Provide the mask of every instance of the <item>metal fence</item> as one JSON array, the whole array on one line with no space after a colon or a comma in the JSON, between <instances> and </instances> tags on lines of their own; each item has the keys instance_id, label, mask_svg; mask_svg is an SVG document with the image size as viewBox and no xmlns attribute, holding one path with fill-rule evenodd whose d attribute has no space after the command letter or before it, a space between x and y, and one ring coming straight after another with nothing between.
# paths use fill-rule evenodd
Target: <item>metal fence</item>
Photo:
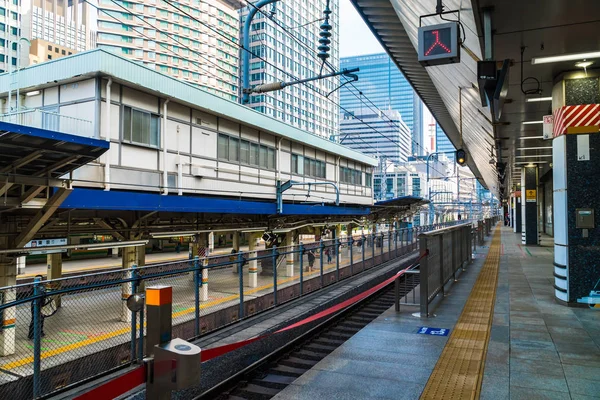
<instances>
[{"instance_id":1,"label":"metal fence","mask_svg":"<svg viewBox=\"0 0 600 400\"><path fill-rule=\"evenodd\" d=\"M38 128L87 137L94 137L94 127L92 121L64 115L54 112L38 109L26 109L0 115L0 121Z\"/></svg>"},{"instance_id":2,"label":"metal fence","mask_svg":"<svg viewBox=\"0 0 600 400\"><path fill-rule=\"evenodd\" d=\"M493 227L498 221L498 217L492 217L481 221L465 223L457 226L421 233L418 238L420 255L419 259L420 263L418 270L409 271L404 278L405 291L401 291L400 278L395 281L395 295L396 311L400 310L400 304L420 306L420 315L424 317L429 316L429 306L439 293L444 293L446 284L452 279L456 281L456 274L459 270L463 270L464 266L472 261L473 252L476 248L476 242L483 246L484 237L490 234ZM418 302L417 304L415 291L407 291L405 287L413 287L412 283L418 279L420 282ZM412 293L413 301L409 301L408 292Z\"/></svg>"},{"instance_id":3,"label":"metal fence","mask_svg":"<svg viewBox=\"0 0 600 400\"><path fill-rule=\"evenodd\" d=\"M387 261L417 250L419 235L453 223L333 239L264 250L150 265L143 267L102 272L0 288L1 303L0 312L4 314L3 321L13 321L13 326L5 325L0 335L0 397L15 400L37 398L121 366L141 361L144 356L145 311L134 313L127 309L125 300L132 293L143 291L145 287L159 284L173 287L173 336L191 339L355 275Z\"/></svg>"}]
</instances>

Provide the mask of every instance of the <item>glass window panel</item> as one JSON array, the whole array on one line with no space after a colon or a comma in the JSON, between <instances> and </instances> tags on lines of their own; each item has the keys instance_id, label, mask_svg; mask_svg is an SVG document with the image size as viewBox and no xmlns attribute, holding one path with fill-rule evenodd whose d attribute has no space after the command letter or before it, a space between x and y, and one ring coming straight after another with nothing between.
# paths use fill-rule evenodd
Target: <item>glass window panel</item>
<instances>
[{"instance_id":1,"label":"glass window panel","mask_svg":"<svg viewBox=\"0 0 600 400\"><path fill-rule=\"evenodd\" d=\"M298 172L298 155L294 154L292 154L291 159L291 172L297 174Z\"/></svg>"},{"instance_id":2,"label":"glass window panel","mask_svg":"<svg viewBox=\"0 0 600 400\"><path fill-rule=\"evenodd\" d=\"M250 147L250 164L253 165L258 166L259 164L259 145L251 142Z\"/></svg>"},{"instance_id":3,"label":"glass window panel","mask_svg":"<svg viewBox=\"0 0 600 400\"><path fill-rule=\"evenodd\" d=\"M271 148L268 148L268 168L274 170L276 161L275 160L275 150Z\"/></svg>"},{"instance_id":4,"label":"glass window panel","mask_svg":"<svg viewBox=\"0 0 600 400\"><path fill-rule=\"evenodd\" d=\"M229 161L239 161L239 139L230 137L229 140Z\"/></svg>"},{"instance_id":5,"label":"glass window panel","mask_svg":"<svg viewBox=\"0 0 600 400\"><path fill-rule=\"evenodd\" d=\"M260 167L263 168L268 168L268 160L267 162L268 156L268 150L266 146L262 146L261 144L260 149Z\"/></svg>"},{"instance_id":6,"label":"glass window panel","mask_svg":"<svg viewBox=\"0 0 600 400\"><path fill-rule=\"evenodd\" d=\"M240 162L242 163L249 164L250 160L250 144L249 142L245 140L241 140L240 145Z\"/></svg>"},{"instance_id":7,"label":"glass window panel","mask_svg":"<svg viewBox=\"0 0 600 400\"><path fill-rule=\"evenodd\" d=\"M150 136L150 145L158 147L159 145L160 132L160 128L159 117L155 115L151 115Z\"/></svg>"},{"instance_id":8,"label":"glass window panel","mask_svg":"<svg viewBox=\"0 0 600 400\"><path fill-rule=\"evenodd\" d=\"M228 136L219 134L218 139L218 159L227 160L228 158Z\"/></svg>"},{"instance_id":9,"label":"glass window panel","mask_svg":"<svg viewBox=\"0 0 600 400\"><path fill-rule=\"evenodd\" d=\"M132 111L130 107L124 107L123 118L123 139L129 141L131 141L131 111Z\"/></svg>"}]
</instances>

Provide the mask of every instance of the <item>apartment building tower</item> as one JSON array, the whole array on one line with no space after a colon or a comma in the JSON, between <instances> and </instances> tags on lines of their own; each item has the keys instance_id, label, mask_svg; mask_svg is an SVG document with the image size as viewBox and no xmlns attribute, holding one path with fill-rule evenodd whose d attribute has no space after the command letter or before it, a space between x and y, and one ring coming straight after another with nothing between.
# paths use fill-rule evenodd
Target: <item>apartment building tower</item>
<instances>
[{"instance_id":1,"label":"apartment building tower","mask_svg":"<svg viewBox=\"0 0 600 400\"><path fill-rule=\"evenodd\" d=\"M265 14L274 16L267 18L263 13L257 13L252 22L250 42L250 86L280 81L289 82L299 79L304 79L339 70L339 0L331 0L329 5L331 12L329 22L332 26L329 65L322 68L322 62L317 56L318 51L320 26L327 0L287 0L262 8ZM249 106L254 109L308 132L328 138L334 137L339 132L339 92L334 90L339 86L340 78L330 78L289 86L279 91L251 95ZM251 6L240 9L241 24L243 24Z\"/></svg>"},{"instance_id":2,"label":"apartment building tower","mask_svg":"<svg viewBox=\"0 0 600 400\"><path fill-rule=\"evenodd\" d=\"M235 0L180 0L168 3L161 0L99 0L97 46L140 62L151 68L200 87L210 92L237 102L238 94L239 68L239 19L237 10L240 6L240 2Z\"/></svg>"}]
</instances>

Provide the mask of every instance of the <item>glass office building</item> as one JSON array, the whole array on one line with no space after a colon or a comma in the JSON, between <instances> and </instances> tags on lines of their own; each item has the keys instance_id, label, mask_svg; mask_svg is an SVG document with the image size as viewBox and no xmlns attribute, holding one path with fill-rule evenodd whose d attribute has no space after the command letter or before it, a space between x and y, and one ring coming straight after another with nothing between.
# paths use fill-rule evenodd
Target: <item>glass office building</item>
<instances>
[{"instance_id":1,"label":"glass office building","mask_svg":"<svg viewBox=\"0 0 600 400\"><path fill-rule=\"evenodd\" d=\"M435 140L436 144L435 151L437 152L454 152L456 149L440 126L436 123L436 136ZM452 159L456 156L452 153L447 154L448 158Z\"/></svg>"},{"instance_id":2,"label":"glass office building","mask_svg":"<svg viewBox=\"0 0 600 400\"><path fill-rule=\"evenodd\" d=\"M250 50L261 58L250 55L250 86L282 81L286 82L318 76L321 71L322 62L317 57L320 26L327 0L287 0L279 2L273 7L266 6L262 9L267 14L274 10L273 18L278 24L258 12L252 21L250 36ZM311 133L328 138L334 137L339 131L339 91L334 91L339 85L339 77L313 81L306 84L297 84L272 92L251 95L248 106L286 123ZM330 23L333 27L328 61L335 71L339 70L339 11L338 0L331 0L330 5ZM245 7L240 10L242 27L248 13L249 7ZM322 74L330 73L332 68L325 66Z\"/></svg>"},{"instance_id":3,"label":"glass office building","mask_svg":"<svg viewBox=\"0 0 600 400\"><path fill-rule=\"evenodd\" d=\"M340 143L368 155L378 158L382 158L395 164L406 162L411 154L411 133L398 111L382 111L377 114L359 115L351 116L345 115L340 121Z\"/></svg>"},{"instance_id":4,"label":"glass office building","mask_svg":"<svg viewBox=\"0 0 600 400\"><path fill-rule=\"evenodd\" d=\"M422 102L402 73L398 69L386 53L340 58L340 69L360 67L358 74L359 80L354 83L355 88L350 85L346 85L340 89L340 105L355 115L363 115L375 112L371 108L376 107L381 110L394 110L398 111L411 132L412 140L411 150L412 154L421 155L425 154L424 147L422 123ZM362 92L362 97L358 92Z\"/></svg>"}]
</instances>

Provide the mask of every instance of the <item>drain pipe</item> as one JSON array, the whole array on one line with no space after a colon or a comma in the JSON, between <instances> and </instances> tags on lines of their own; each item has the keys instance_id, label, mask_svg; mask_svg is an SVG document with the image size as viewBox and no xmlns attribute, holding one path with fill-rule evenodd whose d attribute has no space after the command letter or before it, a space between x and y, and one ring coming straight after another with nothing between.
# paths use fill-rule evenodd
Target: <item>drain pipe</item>
<instances>
[{"instance_id":1,"label":"drain pipe","mask_svg":"<svg viewBox=\"0 0 600 400\"><path fill-rule=\"evenodd\" d=\"M163 104L163 125L162 129L163 133L162 137L163 139L163 184L164 186L163 191L163 195L169 195L168 183L167 162L167 139L166 141L167 133L167 105L171 99L166 99Z\"/></svg>"},{"instance_id":2,"label":"drain pipe","mask_svg":"<svg viewBox=\"0 0 600 400\"><path fill-rule=\"evenodd\" d=\"M110 153L110 137L111 109L111 91L112 79L113 78L109 77L106 87L106 117L105 121L106 129L106 135L105 139L107 142L109 147L105 154L105 159L104 182L105 180L104 189L106 191L110 191L110 160L111 162Z\"/></svg>"}]
</instances>

